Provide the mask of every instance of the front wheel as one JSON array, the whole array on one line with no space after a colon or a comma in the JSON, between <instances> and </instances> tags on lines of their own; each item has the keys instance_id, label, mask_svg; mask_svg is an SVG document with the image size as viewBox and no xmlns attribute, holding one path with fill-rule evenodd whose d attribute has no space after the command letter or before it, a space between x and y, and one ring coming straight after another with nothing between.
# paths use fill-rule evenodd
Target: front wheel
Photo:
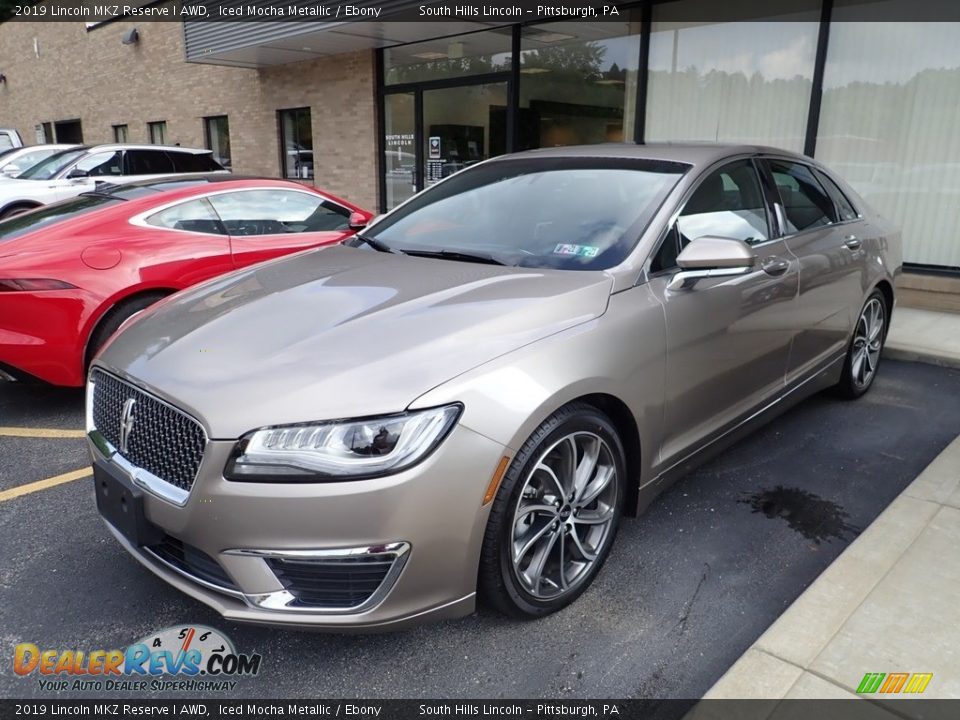
<instances>
[{"instance_id":1,"label":"front wheel","mask_svg":"<svg viewBox=\"0 0 960 720\"><path fill-rule=\"evenodd\" d=\"M592 582L607 557L615 537L624 499L626 478L624 449L615 428L608 418L592 406L576 402L556 412L537 429L520 450L506 474L491 509L482 550L479 585L482 597L507 615L530 618L550 614L573 602Z\"/></svg>"},{"instance_id":2,"label":"front wheel","mask_svg":"<svg viewBox=\"0 0 960 720\"><path fill-rule=\"evenodd\" d=\"M887 330L888 314L885 298L879 290L874 290L867 299L858 318L848 350L841 379L837 387L838 391L845 397L853 399L862 396L870 387L875 379Z\"/></svg>"}]
</instances>

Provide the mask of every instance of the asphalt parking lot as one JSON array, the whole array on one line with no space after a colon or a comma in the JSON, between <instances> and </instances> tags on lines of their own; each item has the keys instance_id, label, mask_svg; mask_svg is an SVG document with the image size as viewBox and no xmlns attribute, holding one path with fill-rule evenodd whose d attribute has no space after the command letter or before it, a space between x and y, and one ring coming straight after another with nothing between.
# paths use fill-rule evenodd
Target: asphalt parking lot
<instances>
[{"instance_id":1,"label":"asphalt parking lot","mask_svg":"<svg viewBox=\"0 0 960 720\"><path fill-rule=\"evenodd\" d=\"M640 519L625 521L607 565L594 585L575 605L547 619L527 623L507 620L484 608L470 618L388 635L339 636L236 626L152 576L115 544L96 514L89 477L56 483L86 465L80 392L0 383L0 648L0 695L10 698L43 696L34 677L15 677L11 661L15 644L32 641L43 648L105 649L123 647L154 630L183 623L209 624L231 636L240 651L263 655L261 675L241 680L229 697L412 698L698 698L849 543L960 431L960 372L926 365L885 361L872 391L857 403L822 395L808 400L678 483ZM7 490L50 478L54 480L13 498Z\"/></svg>"}]
</instances>

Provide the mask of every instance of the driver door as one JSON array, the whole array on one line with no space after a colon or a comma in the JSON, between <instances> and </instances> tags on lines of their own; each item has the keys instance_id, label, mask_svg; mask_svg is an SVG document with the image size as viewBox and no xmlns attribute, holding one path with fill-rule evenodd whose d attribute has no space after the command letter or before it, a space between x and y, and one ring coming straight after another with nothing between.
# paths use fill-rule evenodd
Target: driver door
<instances>
[{"instance_id":1,"label":"driver door","mask_svg":"<svg viewBox=\"0 0 960 720\"><path fill-rule=\"evenodd\" d=\"M668 468L702 446L710 442L783 391L791 342L795 333L792 321L798 295L798 262L781 239L776 239L767 200L753 161L745 159L726 164L706 175L689 197L652 261L650 287L663 305L667 333L666 386L661 466ZM671 283L682 270L677 266L677 256L688 243L706 235L738 239L748 244L757 255L757 265L739 275L700 278L671 289Z\"/></svg>"}]
</instances>

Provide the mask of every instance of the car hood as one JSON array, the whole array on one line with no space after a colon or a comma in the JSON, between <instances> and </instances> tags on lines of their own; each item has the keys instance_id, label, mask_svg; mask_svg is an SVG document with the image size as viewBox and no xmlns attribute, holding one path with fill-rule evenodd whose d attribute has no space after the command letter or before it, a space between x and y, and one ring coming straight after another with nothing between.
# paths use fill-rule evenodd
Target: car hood
<instances>
[{"instance_id":1,"label":"car hood","mask_svg":"<svg viewBox=\"0 0 960 720\"><path fill-rule=\"evenodd\" d=\"M599 316L606 310L613 279L605 273L514 268L395 255L348 247L335 247L303 253L255 266L171 297L143 315L121 332L100 356L99 363L127 375L200 418L213 438L234 438L264 425L377 415L401 411L424 392L504 353Z\"/></svg>"}]
</instances>

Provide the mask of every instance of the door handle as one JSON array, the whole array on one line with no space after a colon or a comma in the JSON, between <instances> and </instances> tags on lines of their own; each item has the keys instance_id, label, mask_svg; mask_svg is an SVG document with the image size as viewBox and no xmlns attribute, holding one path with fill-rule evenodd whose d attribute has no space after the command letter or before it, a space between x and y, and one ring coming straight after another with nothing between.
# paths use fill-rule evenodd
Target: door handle
<instances>
[{"instance_id":1,"label":"door handle","mask_svg":"<svg viewBox=\"0 0 960 720\"><path fill-rule=\"evenodd\" d=\"M854 235L848 235L844 240L844 246L851 250L856 250L860 248L863 242Z\"/></svg>"},{"instance_id":2,"label":"door handle","mask_svg":"<svg viewBox=\"0 0 960 720\"><path fill-rule=\"evenodd\" d=\"M764 259L761 263L761 267L763 271L772 276L778 276L784 274L789 268L790 264L788 260L776 256L772 256Z\"/></svg>"}]
</instances>

